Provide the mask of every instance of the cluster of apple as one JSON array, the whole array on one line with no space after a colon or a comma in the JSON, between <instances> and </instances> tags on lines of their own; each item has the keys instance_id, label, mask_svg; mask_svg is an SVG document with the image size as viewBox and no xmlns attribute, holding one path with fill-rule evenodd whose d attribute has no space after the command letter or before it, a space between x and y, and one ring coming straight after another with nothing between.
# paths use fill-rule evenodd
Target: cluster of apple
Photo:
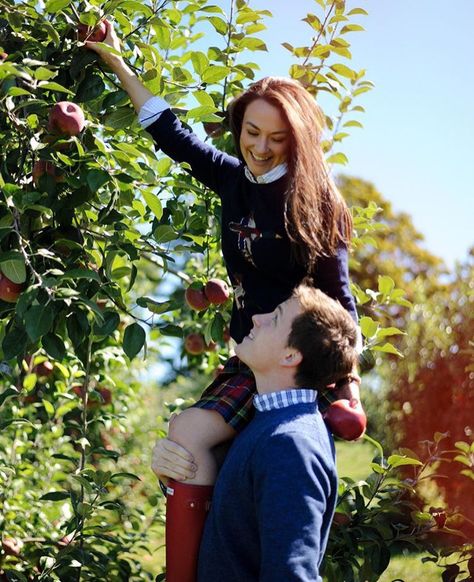
<instances>
[{"instance_id":1,"label":"cluster of apple","mask_svg":"<svg viewBox=\"0 0 474 582\"><path fill-rule=\"evenodd\" d=\"M201 311L207 309L211 304L216 305L220 305L226 302L230 295L230 291L226 282L220 279L212 278L204 285L199 286L194 284L186 289L185 294L185 298L186 302L190 308L197 311Z\"/></svg>"},{"instance_id":2,"label":"cluster of apple","mask_svg":"<svg viewBox=\"0 0 474 582\"><path fill-rule=\"evenodd\" d=\"M212 278L204 285L194 284L186 289L185 294L185 301L190 308L196 311L202 311L206 309L211 305L221 305L229 299L230 293L229 287L225 281L217 278ZM206 351L210 351L216 348L214 343L207 345L203 335L197 332L192 332L185 337L184 346L186 352L191 355L199 355Z\"/></svg>"},{"instance_id":3,"label":"cluster of apple","mask_svg":"<svg viewBox=\"0 0 474 582\"><path fill-rule=\"evenodd\" d=\"M77 104L71 102L63 101L57 103L51 110L47 127L48 131L63 136L69 137L78 135L83 130L85 123L85 119L83 111ZM77 28L77 36L79 41L100 42L104 41L107 34L107 29L105 24L102 20L96 27L92 28L84 24L79 24ZM56 168L51 162L44 160L37 160L34 165L32 173L35 185L38 185L39 178L46 173L58 181L62 178L57 175Z\"/></svg>"}]
</instances>

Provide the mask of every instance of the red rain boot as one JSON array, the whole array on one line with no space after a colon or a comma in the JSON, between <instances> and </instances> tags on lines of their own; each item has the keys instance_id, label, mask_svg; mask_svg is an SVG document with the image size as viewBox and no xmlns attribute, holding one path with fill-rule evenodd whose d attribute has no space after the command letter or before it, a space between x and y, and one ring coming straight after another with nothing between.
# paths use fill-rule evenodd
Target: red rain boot
<instances>
[{"instance_id":1,"label":"red rain boot","mask_svg":"<svg viewBox=\"0 0 474 582\"><path fill-rule=\"evenodd\" d=\"M198 554L205 520L210 507L213 490L213 486L187 484L170 479L167 488L166 527L166 582L196 582Z\"/></svg>"}]
</instances>

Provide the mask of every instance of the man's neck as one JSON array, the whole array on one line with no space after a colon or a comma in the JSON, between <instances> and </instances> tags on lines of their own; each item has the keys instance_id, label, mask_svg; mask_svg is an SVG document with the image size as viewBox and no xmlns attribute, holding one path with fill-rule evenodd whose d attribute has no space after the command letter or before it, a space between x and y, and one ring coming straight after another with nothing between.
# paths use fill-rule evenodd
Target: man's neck
<instances>
[{"instance_id":1,"label":"man's neck","mask_svg":"<svg viewBox=\"0 0 474 582\"><path fill-rule=\"evenodd\" d=\"M254 370L254 374L256 381L256 389L259 394L266 394L278 391L288 390L297 387L293 373L286 373L279 370L278 372L270 374L260 374Z\"/></svg>"}]
</instances>

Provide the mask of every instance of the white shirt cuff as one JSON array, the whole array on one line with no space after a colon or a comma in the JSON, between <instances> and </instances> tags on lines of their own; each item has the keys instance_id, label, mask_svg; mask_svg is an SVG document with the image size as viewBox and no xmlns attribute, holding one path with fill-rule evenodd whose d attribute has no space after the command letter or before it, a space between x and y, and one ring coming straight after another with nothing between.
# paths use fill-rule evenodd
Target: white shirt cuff
<instances>
[{"instance_id":1,"label":"white shirt cuff","mask_svg":"<svg viewBox=\"0 0 474 582\"><path fill-rule=\"evenodd\" d=\"M145 103L141 108L138 116L138 120L142 127L145 129L157 120L160 116L162 112L170 108L169 104L162 98L157 96L153 96L147 101Z\"/></svg>"}]
</instances>

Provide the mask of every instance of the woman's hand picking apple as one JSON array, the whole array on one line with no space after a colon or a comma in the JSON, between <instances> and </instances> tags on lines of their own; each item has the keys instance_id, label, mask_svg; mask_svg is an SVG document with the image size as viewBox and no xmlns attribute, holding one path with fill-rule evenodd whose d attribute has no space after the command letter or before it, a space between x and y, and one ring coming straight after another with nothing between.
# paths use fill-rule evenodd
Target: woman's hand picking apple
<instances>
[{"instance_id":1,"label":"woman's hand picking apple","mask_svg":"<svg viewBox=\"0 0 474 582\"><path fill-rule=\"evenodd\" d=\"M89 49L94 50L108 66L114 70L118 66L123 66L123 59L121 55L121 48L120 41L111 22L105 19L103 22L106 28L106 35L103 43L114 49L116 54L109 52L102 47L101 44L93 41L85 41L85 46Z\"/></svg>"}]
</instances>

